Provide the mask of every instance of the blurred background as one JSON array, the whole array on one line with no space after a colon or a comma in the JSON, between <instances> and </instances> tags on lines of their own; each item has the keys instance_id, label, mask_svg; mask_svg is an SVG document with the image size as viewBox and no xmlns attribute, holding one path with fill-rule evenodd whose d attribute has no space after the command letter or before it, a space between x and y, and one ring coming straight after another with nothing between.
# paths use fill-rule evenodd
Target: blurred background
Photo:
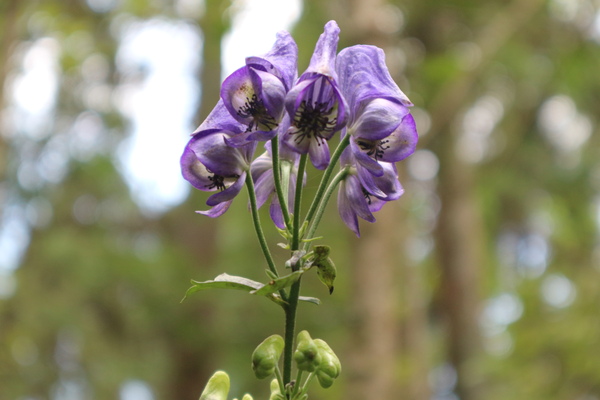
<instances>
[{"instance_id":1,"label":"blurred background","mask_svg":"<svg viewBox=\"0 0 600 400\"><path fill-rule=\"evenodd\" d=\"M412 101L420 135L418 152L398 166L406 194L377 213L377 224L361 223L362 239L357 239L340 221L333 203L320 228L339 270L333 296L312 276L304 278L303 294L321 298L322 305L302 304L297 326L329 342L342 359L343 373L330 390L314 389L310 399L407 400L600 399L600 148L598 130L600 103L600 2L596 0L427 1L419 0L0 0L0 369L0 400L42 400L117 399L122 400L197 399L208 377L218 368L228 371L232 379L231 399L250 391L256 399L267 399L268 383L256 381L250 369L250 353L268 335L283 331L283 313L269 301L239 292L200 292L180 303L191 279L208 280L223 272L264 280L264 265L243 195L216 221L193 213L205 207L206 194L191 190L179 173L179 157L190 134L216 103L222 79L243 64L245 57L266 53L279 29L291 30L300 48L299 72L304 71L325 21L336 19L341 28L340 48L363 42L384 48L391 74ZM307 192L314 191L320 174L310 169ZM273 227L265 226L271 244L280 240ZM272 246L279 264L286 260L287 252Z\"/></svg>"}]
</instances>

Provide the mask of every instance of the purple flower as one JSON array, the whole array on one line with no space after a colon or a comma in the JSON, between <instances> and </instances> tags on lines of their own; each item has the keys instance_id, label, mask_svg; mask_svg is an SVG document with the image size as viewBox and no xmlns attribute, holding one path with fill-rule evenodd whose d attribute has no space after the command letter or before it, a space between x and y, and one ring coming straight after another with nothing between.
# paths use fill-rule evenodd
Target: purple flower
<instances>
[{"instance_id":1,"label":"purple flower","mask_svg":"<svg viewBox=\"0 0 600 400\"><path fill-rule=\"evenodd\" d=\"M285 224L281 205L276 194L273 172L273 163L270 142L265 143L266 151L252 162L251 167L251 172L255 185L255 189L258 209L271 197L269 212L272 220L277 227L281 229L285 229ZM292 167L288 187L288 207L293 209L295 198L297 170L299 158L299 154L290 150L283 142L279 149L280 163L290 163Z\"/></svg>"},{"instance_id":2,"label":"purple flower","mask_svg":"<svg viewBox=\"0 0 600 400\"><path fill-rule=\"evenodd\" d=\"M314 166L319 169L324 169L329 164L330 156L327 141L345 125L347 117L347 107L346 102L338 87L335 60L339 35L339 28L334 21L330 21L325 26L324 32L320 37L317 43L308 68L301 76L296 84L286 96L285 105L291 119L291 125L283 136L283 141L296 152L303 154L308 153Z\"/></svg>"},{"instance_id":3,"label":"purple flower","mask_svg":"<svg viewBox=\"0 0 600 400\"><path fill-rule=\"evenodd\" d=\"M240 132L240 126L228 116L224 116L223 107L220 102L207 119L194 134L186 146L180 160L181 169L183 177L199 190L212 192L218 191L207 199L206 204L212 207L210 210L197 212L215 218L226 212L234 198L241 190L245 182L246 174L250 167L250 162L256 147L256 142L250 142L244 146L232 147L226 143L229 139ZM216 128L209 127L211 125Z\"/></svg>"},{"instance_id":4,"label":"purple flower","mask_svg":"<svg viewBox=\"0 0 600 400\"><path fill-rule=\"evenodd\" d=\"M226 78L221 87L221 99L232 117L242 124L246 126L246 130L231 140L229 144L242 145L249 140L268 140L274 137L284 111L284 99L297 75L296 65L298 49L292 37L286 32L279 32L273 48L263 57L250 57L246 59L246 65L234 72Z\"/></svg>"},{"instance_id":5,"label":"purple flower","mask_svg":"<svg viewBox=\"0 0 600 400\"><path fill-rule=\"evenodd\" d=\"M351 148L358 162L375 175L381 176L384 172L378 161L395 162L402 160L414 152L418 139L415 122L408 109L412 104L392 79L386 66L384 52L375 46L357 45L342 50L337 58L336 68L339 75L340 87L349 104L350 118L346 131L352 136Z\"/></svg>"},{"instance_id":6,"label":"purple flower","mask_svg":"<svg viewBox=\"0 0 600 400\"><path fill-rule=\"evenodd\" d=\"M355 160L353 152L347 148L339 159L343 168L347 168L348 174L340 184L338 195L338 208L339 214L345 224L360 238L360 232L358 222L358 217L370 222L375 222L374 212L379 211L386 202L398 199L405 192L398 179L397 171L393 163L378 162L383 174L376 176L371 174Z\"/></svg>"}]
</instances>

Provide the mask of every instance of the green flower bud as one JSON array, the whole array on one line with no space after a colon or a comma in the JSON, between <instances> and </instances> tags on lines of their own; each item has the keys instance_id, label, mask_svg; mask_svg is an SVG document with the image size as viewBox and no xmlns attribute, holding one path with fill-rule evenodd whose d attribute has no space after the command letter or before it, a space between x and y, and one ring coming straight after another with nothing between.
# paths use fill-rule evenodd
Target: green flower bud
<instances>
[{"instance_id":1,"label":"green flower bud","mask_svg":"<svg viewBox=\"0 0 600 400\"><path fill-rule=\"evenodd\" d=\"M257 346L252 355L252 368L257 378L262 379L267 378L273 375L277 366L280 357L284 348L284 339L279 335L271 335L260 344Z\"/></svg>"},{"instance_id":2,"label":"green flower bud","mask_svg":"<svg viewBox=\"0 0 600 400\"><path fill-rule=\"evenodd\" d=\"M277 379L273 379L270 384L270 388L271 392L269 399L270 400L285 400L285 396L281 394L280 387L278 382Z\"/></svg>"},{"instance_id":3,"label":"green flower bud","mask_svg":"<svg viewBox=\"0 0 600 400\"><path fill-rule=\"evenodd\" d=\"M322 359L316 372L317 378L321 387L326 388L330 387L341 372L341 364L338 358L326 342L320 339L315 339L314 342L318 349Z\"/></svg>"},{"instance_id":4,"label":"green flower bud","mask_svg":"<svg viewBox=\"0 0 600 400\"><path fill-rule=\"evenodd\" d=\"M252 396L249 394L245 394L242 399L243 400L253 400Z\"/></svg>"},{"instance_id":5,"label":"green flower bud","mask_svg":"<svg viewBox=\"0 0 600 400\"><path fill-rule=\"evenodd\" d=\"M306 330L302 330L297 337L297 348L294 354L294 359L296 362L298 369L303 371L314 372L321 363L321 355L318 348Z\"/></svg>"},{"instance_id":6,"label":"green flower bud","mask_svg":"<svg viewBox=\"0 0 600 400\"><path fill-rule=\"evenodd\" d=\"M230 386L230 381L229 377L227 373L223 371L216 371L209 380L204 389L199 399L200 400L227 400L227 398Z\"/></svg>"}]
</instances>

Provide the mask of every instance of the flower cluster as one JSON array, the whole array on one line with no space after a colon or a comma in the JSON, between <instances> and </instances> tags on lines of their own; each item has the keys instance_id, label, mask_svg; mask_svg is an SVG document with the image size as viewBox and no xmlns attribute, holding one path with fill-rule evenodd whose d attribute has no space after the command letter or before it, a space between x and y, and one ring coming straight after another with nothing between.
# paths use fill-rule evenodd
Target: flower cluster
<instances>
[{"instance_id":1,"label":"flower cluster","mask_svg":"<svg viewBox=\"0 0 600 400\"><path fill-rule=\"evenodd\" d=\"M244 65L224 80L218 104L193 134L181 158L182 176L199 190L216 192L206 200L211 209L199 213L213 217L222 216L247 180L253 180L258 208L271 198L270 216L279 228L286 228L287 206L293 207L297 182L303 182L304 170L298 168L300 158L308 157L315 168L322 170L330 169L339 159L342 175L339 181L338 206L340 215L345 224L359 236L358 217L373 223L373 214L389 201L398 199L403 192L394 163L404 159L414 152L418 138L414 120L409 111L411 102L392 79L387 69L383 51L375 46L359 45L346 48L337 54L339 29L335 21L329 21L317 43L308 68L298 78L297 67L297 46L288 32L280 32L272 49L262 57L248 57ZM333 160L327 142L340 131L340 154ZM276 182L279 177L286 180L283 197L276 194ZM266 152L253 160L258 142L265 142ZM286 166L288 173L282 174L282 166Z\"/></svg>"}]
</instances>

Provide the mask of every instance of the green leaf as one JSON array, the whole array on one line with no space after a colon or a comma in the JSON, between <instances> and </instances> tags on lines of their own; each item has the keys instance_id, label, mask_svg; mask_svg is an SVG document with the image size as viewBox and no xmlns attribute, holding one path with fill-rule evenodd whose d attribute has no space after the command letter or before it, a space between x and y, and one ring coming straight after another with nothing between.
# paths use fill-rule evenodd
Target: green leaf
<instances>
[{"instance_id":1,"label":"green leaf","mask_svg":"<svg viewBox=\"0 0 600 400\"><path fill-rule=\"evenodd\" d=\"M262 295L269 295L274 293L280 290L290 286L296 282L304 272L303 270L298 270L288 275L272 280L258 289L254 290L250 292L251 294Z\"/></svg>"},{"instance_id":2,"label":"green leaf","mask_svg":"<svg viewBox=\"0 0 600 400\"><path fill-rule=\"evenodd\" d=\"M202 282L191 280L192 286L187 290L182 302L191 294L206 289L229 289L245 291L254 294L263 295L278 304L282 305L286 304L276 292L283 288L288 287L298 280L300 275L305 271L301 270L280 278L274 279L265 284L243 277L230 275L225 273L219 275L212 280ZM311 297L300 296L298 300L320 305L320 299Z\"/></svg>"},{"instance_id":3,"label":"green leaf","mask_svg":"<svg viewBox=\"0 0 600 400\"><path fill-rule=\"evenodd\" d=\"M189 295L198 291L208 289L229 289L240 290L249 292L254 291L263 287L262 283L242 277L229 275L229 274L224 273L219 275L213 280L206 281L202 282L193 280L191 281L192 285L187 291L182 301Z\"/></svg>"}]
</instances>

